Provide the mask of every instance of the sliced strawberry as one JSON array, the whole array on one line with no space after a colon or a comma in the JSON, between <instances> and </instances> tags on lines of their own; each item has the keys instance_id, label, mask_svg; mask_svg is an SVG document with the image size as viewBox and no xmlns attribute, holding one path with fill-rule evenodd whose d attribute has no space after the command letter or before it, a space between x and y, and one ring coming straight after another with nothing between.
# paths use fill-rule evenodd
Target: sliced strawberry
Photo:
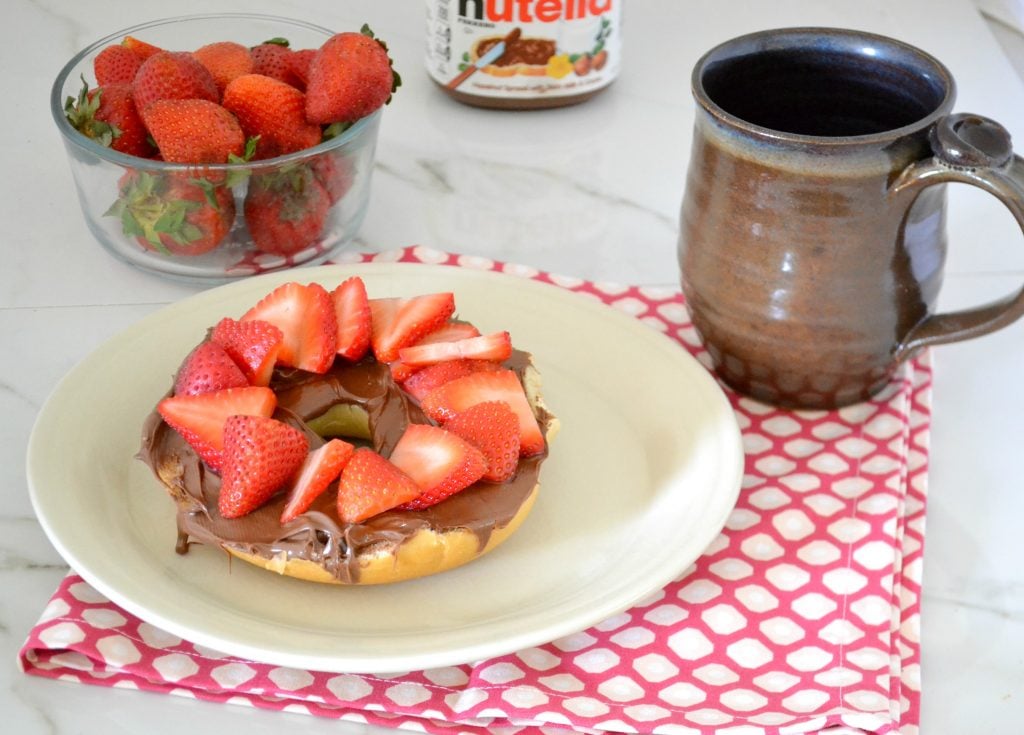
<instances>
[{"instance_id":1,"label":"sliced strawberry","mask_svg":"<svg viewBox=\"0 0 1024 735\"><path fill-rule=\"evenodd\" d=\"M242 371L251 385L264 386L269 385L277 358L283 342L283 333L274 325L262 320L238 321L225 317L215 327L211 336L212 341L221 345Z\"/></svg>"},{"instance_id":2,"label":"sliced strawberry","mask_svg":"<svg viewBox=\"0 0 1024 735\"><path fill-rule=\"evenodd\" d=\"M403 383L418 372L421 368L415 368L407 365L398 360L389 364L389 366L393 380L398 383Z\"/></svg>"},{"instance_id":3,"label":"sliced strawberry","mask_svg":"<svg viewBox=\"0 0 1024 735\"><path fill-rule=\"evenodd\" d=\"M341 283L331 294L337 325L337 354L352 362L360 360L366 353L369 347L371 334L371 313L365 285L360 277L354 276Z\"/></svg>"},{"instance_id":4,"label":"sliced strawberry","mask_svg":"<svg viewBox=\"0 0 1024 735\"><path fill-rule=\"evenodd\" d=\"M418 401L422 401L426 395L436 388L458 378L463 377L475 372L500 370L502 366L498 363L484 360L470 360L456 360L438 363L419 370L405 380L402 386L405 391Z\"/></svg>"},{"instance_id":5,"label":"sliced strawberry","mask_svg":"<svg viewBox=\"0 0 1024 735\"><path fill-rule=\"evenodd\" d=\"M514 475L518 464L520 448L519 427L518 418L505 402L498 401L487 401L475 405L456 415L445 424L445 429L464 439L482 452L488 463L488 469L482 478L492 482L504 482Z\"/></svg>"},{"instance_id":6,"label":"sliced strawberry","mask_svg":"<svg viewBox=\"0 0 1024 735\"><path fill-rule=\"evenodd\" d=\"M279 328L283 334L284 339L277 359L279 364L322 374L330 368L336 353L337 325L331 296L323 287L315 283L304 285L290 281L280 286L265 297L242 317L242 321L259 320L268 322Z\"/></svg>"},{"instance_id":7,"label":"sliced strawberry","mask_svg":"<svg viewBox=\"0 0 1024 735\"><path fill-rule=\"evenodd\" d=\"M415 482L388 460L367 448L360 448L355 451L342 472L338 490L337 509L340 519L347 523L357 523L419 497L421 491Z\"/></svg>"},{"instance_id":8,"label":"sliced strawberry","mask_svg":"<svg viewBox=\"0 0 1024 735\"><path fill-rule=\"evenodd\" d=\"M403 300L396 297L382 298L369 299L368 303L371 313L371 346L375 345L378 333L383 333L384 329L395 322Z\"/></svg>"},{"instance_id":9,"label":"sliced strawberry","mask_svg":"<svg viewBox=\"0 0 1024 735\"><path fill-rule=\"evenodd\" d=\"M322 494L332 482L338 478L343 468L354 452L354 446L339 439L332 439L324 445L308 454L299 470L289 484L289 497L281 516L280 522L284 524L308 510L314 500Z\"/></svg>"},{"instance_id":10,"label":"sliced strawberry","mask_svg":"<svg viewBox=\"0 0 1024 735\"><path fill-rule=\"evenodd\" d=\"M410 424L392 452L390 459L393 464L407 474L423 490L419 496L400 507L405 510L420 510L434 505L478 481L487 470L487 461L481 451L458 436L441 428L425 424Z\"/></svg>"},{"instance_id":11,"label":"sliced strawberry","mask_svg":"<svg viewBox=\"0 0 1024 735\"><path fill-rule=\"evenodd\" d=\"M219 514L225 518L237 518L252 512L268 501L294 474L303 463L308 451L308 441L301 431L275 419L259 416L235 416L228 417L224 426L224 441L222 483L218 503Z\"/></svg>"},{"instance_id":12,"label":"sliced strawberry","mask_svg":"<svg viewBox=\"0 0 1024 735\"><path fill-rule=\"evenodd\" d=\"M179 370L175 383L174 395L195 395L213 392L229 388L244 387L250 385L246 377L222 346L211 341L203 341L186 358Z\"/></svg>"},{"instance_id":13,"label":"sliced strawberry","mask_svg":"<svg viewBox=\"0 0 1024 735\"><path fill-rule=\"evenodd\" d=\"M415 344L426 335L444 325L455 309L454 296L450 291L401 299L375 299L370 301L372 321L372 335L371 342L374 354L380 362L392 362L399 358L398 352L401 348Z\"/></svg>"},{"instance_id":14,"label":"sliced strawberry","mask_svg":"<svg viewBox=\"0 0 1024 735\"><path fill-rule=\"evenodd\" d=\"M462 321L448 321L439 328L431 332L415 343L415 345L422 345L431 344L439 342L448 342L471 338L480 336L480 332L475 326L468 322Z\"/></svg>"},{"instance_id":15,"label":"sliced strawberry","mask_svg":"<svg viewBox=\"0 0 1024 735\"><path fill-rule=\"evenodd\" d=\"M460 321L449 321L437 329L431 332L416 342L415 346L460 340L480 336L480 332L471 323ZM420 369L406 364L400 360L390 363L393 380L397 382L403 382Z\"/></svg>"},{"instance_id":16,"label":"sliced strawberry","mask_svg":"<svg viewBox=\"0 0 1024 735\"><path fill-rule=\"evenodd\" d=\"M276 406L276 397L271 389L263 387L247 387L229 389L192 396L176 396L167 398L159 403L157 409L163 419L185 439L213 471L220 471L224 442L224 426L228 416L247 415L270 417Z\"/></svg>"},{"instance_id":17,"label":"sliced strawberry","mask_svg":"<svg viewBox=\"0 0 1024 735\"><path fill-rule=\"evenodd\" d=\"M421 405L425 413L434 420L442 423L474 405L487 401L505 401L519 419L520 435L520 456L529 456L544 451L545 440L517 375L511 370L503 369L491 372L479 372L453 380L433 390L422 399Z\"/></svg>"},{"instance_id":18,"label":"sliced strawberry","mask_svg":"<svg viewBox=\"0 0 1024 735\"><path fill-rule=\"evenodd\" d=\"M507 359L513 352L509 333L504 331L487 335L447 342L437 342L406 347L399 350L399 356L402 363L412 367L422 367L450 360L463 359L474 359L500 361Z\"/></svg>"}]
</instances>

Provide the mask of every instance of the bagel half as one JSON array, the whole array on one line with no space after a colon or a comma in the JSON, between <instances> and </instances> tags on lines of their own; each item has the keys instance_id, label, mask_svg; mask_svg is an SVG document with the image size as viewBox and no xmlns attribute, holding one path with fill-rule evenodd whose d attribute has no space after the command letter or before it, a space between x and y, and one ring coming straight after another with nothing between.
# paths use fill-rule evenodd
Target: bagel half
<instances>
[{"instance_id":1,"label":"bagel half","mask_svg":"<svg viewBox=\"0 0 1024 735\"><path fill-rule=\"evenodd\" d=\"M187 443L154 412L146 423L140 457L149 464L178 507L178 552L184 554L192 543L221 547L235 558L279 574L313 582L348 585L386 584L431 575L461 566L493 550L511 536L529 515L539 492L539 471L546 454L521 459L516 478L505 484L479 483L424 511L389 511L359 524L345 525L323 504L282 527L277 520L284 498L273 499L268 505L241 519L221 519L217 512L218 477L210 472ZM554 438L560 424L543 403L540 376L525 353L518 353L514 359L528 399L549 444ZM392 407L390 417L377 416L377 394L349 402L355 412L366 411L371 434L379 431L384 420L400 413L416 421L426 420L391 379L386 365L381 365L388 394L403 403L401 412ZM302 416L289 414L286 419L313 435ZM330 375L322 380L343 380L343 375ZM321 376L311 377L308 385L314 385Z\"/></svg>"}]
</instances>

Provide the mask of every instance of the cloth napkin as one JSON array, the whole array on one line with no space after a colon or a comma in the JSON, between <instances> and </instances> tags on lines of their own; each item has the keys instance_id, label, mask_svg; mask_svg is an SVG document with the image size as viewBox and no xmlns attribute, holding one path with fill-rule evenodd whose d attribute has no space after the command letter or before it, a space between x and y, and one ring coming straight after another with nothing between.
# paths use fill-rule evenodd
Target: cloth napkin
<instances>
[{"instance_id":1,"label":"cloth napkin","mask_svg":"<svg viewBox=\"0 0 1024 735\"><path fill-rule=\"evenodd\" d=\"M903 367L889 386L871 401L832 411L783 411L727 391L743 434L746 462L743 489L722 533L682 576L631 609L579 633L495 659L470 664L383 676L326 673L278 667L228 656L178 638L119 609L73 573L62 582L20 652L20 664L26 673L68 681L131 688L435 733L610 732L698 735L723 732L746 735L790 735L837 727L842 731L916 735L920 698L919 623L931 385L930 357L925 353ZM343 260L425 262L497 271L553 283L628 312L709 364L677 290L590 282L543 273L529 267L413 247L392 252L351 256Z\"/></svg>"}]
</instances>

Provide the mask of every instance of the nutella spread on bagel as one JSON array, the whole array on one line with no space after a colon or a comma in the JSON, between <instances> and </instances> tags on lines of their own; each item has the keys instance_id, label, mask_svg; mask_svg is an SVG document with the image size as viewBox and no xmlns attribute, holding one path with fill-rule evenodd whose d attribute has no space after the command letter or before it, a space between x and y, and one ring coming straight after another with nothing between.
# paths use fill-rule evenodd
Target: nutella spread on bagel
<instances>
[{"instance_id":1,"label":"nutella spread on bagel","mask_svg":"<svg viewBox=\"0 0 1024 735\"><path fill-rule=\"evenodd\" d=\"M140 454L177 504L178 553L195 543L220 547L236 557L287 576L342 585L387 583L436 573L469 562L503 542L526 517L538 492L540 468L559 423L540 399L538 374L528 354L513 348L507 331L482 336L470 323L452 319L453 294L434 294L398 299L368 299L361 279L351 278L330 292L317 284L280 286L237 321L226 316L182 362L173 388L144 423Z\"/></svg>"},{"instance_id":2,"label":"nutella spread on bagel","mask_svg":"<svg viewBox=\"0 0 1024 735\"><path fill-rule=\"evenodd\" d=\"M427 0L426 68L434 81L454 99L472 105L503 109L534 109L563 106L583 102L609 86L618 75L621 52L621 0Z\"/></svg>"}]
</instances>

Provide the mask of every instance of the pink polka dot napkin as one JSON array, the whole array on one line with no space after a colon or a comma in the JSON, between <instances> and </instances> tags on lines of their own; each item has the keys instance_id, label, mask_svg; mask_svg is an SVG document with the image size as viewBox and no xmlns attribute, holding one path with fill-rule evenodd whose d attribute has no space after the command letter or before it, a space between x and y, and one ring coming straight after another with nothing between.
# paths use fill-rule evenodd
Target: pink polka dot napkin
<instances>
[{"instance_id":1,"label":"pink polka dot napkin","mask_svg":"<svg viewBox=\"0 0 1024 735\"><path fill-rule=\"evenodd\" d=\"M20 663L26 673L69 681L149 690L197 698L438 733L613 732L676 735L788 735L838 727L857 732L916 735L920 694L919 619L932 370L926 353L903 367L891 385L872 401L833 411L783 411L728 392L745 439L746 465L743 490L724 530L698 561L679 578L632 609L579 633L496 659L438 669L381 676L336 674L277 667L227 656L177 638L119 609L72 573L63 581L21 650ZM413 247L353 260L425 262L500 271L553 283L627 311L709 364L676 290L594 283L542 273L531 268Z\"/></svg>"}]
</instances>

